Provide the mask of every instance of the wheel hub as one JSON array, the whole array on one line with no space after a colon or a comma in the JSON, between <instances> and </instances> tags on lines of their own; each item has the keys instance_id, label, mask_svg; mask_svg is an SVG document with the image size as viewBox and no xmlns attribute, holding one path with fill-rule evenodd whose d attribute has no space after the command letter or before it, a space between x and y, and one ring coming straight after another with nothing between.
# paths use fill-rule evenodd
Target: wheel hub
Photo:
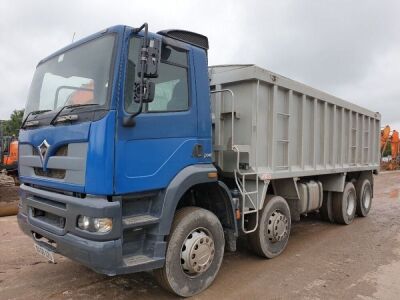
<instances>
[{"instance_id":1,"label":"wheel hub","mask_svg":"<svg viewBox=\"0 0 400 300\"><path fill-rule=\"evenodd\" d=\"M181 251L181 264L183 269L185 273L194 276L200 274L206 271L210 266L213 260L215 252L215 247L214 242L210 234L204 229L197 229L190 233L184 242Z\"/></svg>"},{"instance_id":2,"label":"wheel hub","mask_svg":"<svg viewBox=\"0 0 400 300\"><path fill-rule=\"evenodd\" d=\"M288 219L285 215L278 211L274 211L268 219L267 234L268 239L273 242L278 242L285 238L287 236L288 232Z\"/></svg>"}]
</instances>

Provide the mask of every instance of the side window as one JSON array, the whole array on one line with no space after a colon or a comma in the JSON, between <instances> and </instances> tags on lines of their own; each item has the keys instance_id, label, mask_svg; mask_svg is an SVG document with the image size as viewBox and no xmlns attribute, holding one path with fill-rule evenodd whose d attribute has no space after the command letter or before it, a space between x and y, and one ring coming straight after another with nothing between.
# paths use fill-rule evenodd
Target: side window
<instances>
[{"instance_id":1,"label":"side window","mask_svg":"<svg viewBox=\"0 0 400 300\"><path fill-rule=\"evenodd\" d=\"M159 77L155 81L155 96L154 101L148 104L147 111L151 112L174 111L183 111L188 109L189 107L188 86L187 69L183 67L167 63L162 62L159 67Z\"/></svg>"},{"instance_id":2,"label":"side window","mask_svg":"<svg viewBox=\"0 0 400 300\"><path fill-rule=\"evenodd\" d=\"M151 80L155 83L155 96L153 102L147 104L144 108L144 112L162 112L183 111L188 110L189 106L188 75L188 55L186 50L167 45L163 45L161 53L161 59L158 71L159 77ZM129 112L134 112L138 109L138 104L132 100L133 94L133 90L128 87L133 87L134 80L137 75L135 71L138 57L139 56L140 40L137 38L132 38L130 44L128 63L128 69L126 78L125 101L125 109Z\"/></svg>"}]
</instances>

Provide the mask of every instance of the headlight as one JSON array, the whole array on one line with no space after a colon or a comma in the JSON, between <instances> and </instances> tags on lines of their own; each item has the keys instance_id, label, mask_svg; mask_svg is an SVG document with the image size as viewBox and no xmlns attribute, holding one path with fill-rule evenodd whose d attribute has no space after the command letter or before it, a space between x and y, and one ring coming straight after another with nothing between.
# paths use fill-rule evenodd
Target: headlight
<instances>
[{"instance_id":1,"label":"headlight","mask_svg":"<svg viewBox=\"0 0 400 300\"><path fill-rule=\"evenodd\" d=\"M94 218L93 221L94 227L97 232L105 233L111 231L112 227L112 219L108 218Z\"/></svg>"},{"instance_id":2,"label":"headlight","mask_svg":"<svg viewBox=\"0 0 400 300\"><path fill-rule=\"evenodd\" d=\"M78 227L83 230L89 230L90 222L90 218L86 216L79 216L78 221Z\"/></svg>"},{"instance_id":3,"label":"headlight","mask_svg":"<svg viewBox=\"0 0 400 300\"><path fill-rule=\"evenodd\" d=\"M112 219L110 218L94 218L86 216L80 216L79 215L77 224L80 229L91 232L106 233L112 230Z\"/></svg>"}]
</instances>

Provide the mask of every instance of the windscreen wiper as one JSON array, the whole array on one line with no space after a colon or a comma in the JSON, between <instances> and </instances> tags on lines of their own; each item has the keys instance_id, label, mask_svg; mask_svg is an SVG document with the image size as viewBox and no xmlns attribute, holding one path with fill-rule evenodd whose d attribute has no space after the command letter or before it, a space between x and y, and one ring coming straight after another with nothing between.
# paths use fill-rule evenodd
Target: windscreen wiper
<instances>
[{"instance_id":1,"label":"windscreen wiper","mask_svg":"<svg viewBox=\"0 0 400 300\"><path fill-rule=\"evenodd\" d=\"M36 115L51 111L52 110L35 110L37 111L32 111L29 113L28 114L23 121L20 128L23 129L24 129L27 124L26 124L29 117L29 116L34 115ZM30 125L33 126L34 126L38 124L39 123L37 120L37 123Z\"/></svg>"},{"instance_id":2,"label":"windscreen wiper","mask_svg":"<svg viewBox=\"0 0 400 300\"><path fill-rule=\"evenodd\" d=\"M88 103L86 104L78 104L64 105L55 115L52 119L49 124L54 126L59 116L64 109L69 108L74 108L88 106L96 106L100 104L94 103ZM61 121L74 121L78 119L78 116L76 115L67 115L69 116L64 116L66 117L62 120L58 120Z\"/></svg>"}]
</instances>

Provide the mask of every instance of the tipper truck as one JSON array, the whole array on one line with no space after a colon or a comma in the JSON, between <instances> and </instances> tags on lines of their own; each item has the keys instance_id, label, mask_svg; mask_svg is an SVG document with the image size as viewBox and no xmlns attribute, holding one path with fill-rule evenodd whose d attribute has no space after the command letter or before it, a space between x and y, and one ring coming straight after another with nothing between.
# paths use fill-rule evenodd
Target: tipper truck
<instances>
[{"instance_id":1,"label":"tipper truck","mask_svg":"<svg viewBox=\"0 0 400 300\"><path fill-rule=\"evenodd\" d=\"M209 67L207 58L208 40L205 36L184 30L165 30L151 34L146 23L139 27L115 26L73 43L39 62L30 89L19 139L20 204L18 218L20 228L33 239L36 250L50 260L54 260L54 252L66 256L100 273L114 275L153 270L156 280L170 292L185 297L199 293L212 284L220 268L225 251L235 251L238 237L245 234L251 248L261 257L272 258L283 252L288 243L292 222L311 212L319 212L324 220L349 225L356 215L365 218L371 207L374 183L373 174L378 174L379 162L380 114L371 111L253 65L226 65Z\"/></svg>"}]
</instances>

